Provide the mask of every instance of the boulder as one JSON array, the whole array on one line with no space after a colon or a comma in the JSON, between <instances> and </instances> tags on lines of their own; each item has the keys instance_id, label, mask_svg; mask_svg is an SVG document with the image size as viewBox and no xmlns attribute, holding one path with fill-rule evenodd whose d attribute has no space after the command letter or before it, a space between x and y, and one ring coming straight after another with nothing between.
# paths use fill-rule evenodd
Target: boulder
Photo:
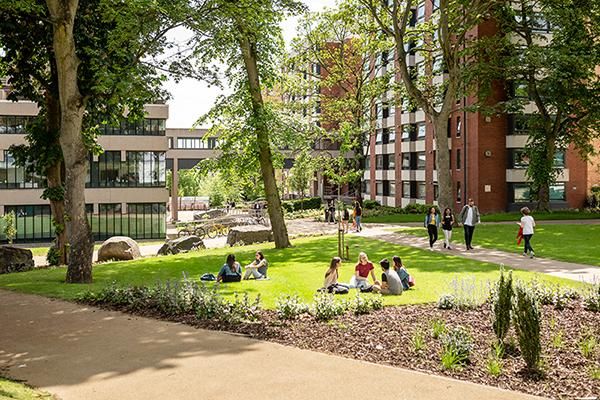
<instances>
[{"instance_id":1,"label":"boulder","mask_svg":"<svg viewBox=\"0 0 600 400\"><path fill-rule=\"evenodd\" d=\"M132 260L141 257L141 253L137 242L131 238L122 236L116 236L108 239L102 244L98 251L98 262L113 260Z\"/></svg>"},{"instance_id":2,"label":"boulder","mask_svg":"<svg viewBox=\"0 0 600 400\"><path fill-rule=\"evenodd\" d=\"M226 216L227 214L228 213L224 210L220 209L213 209L211 210L194 213L193 218L195 221L199 221L211 219Z\"/></svg>"},{"instance_id":3,"label":"boulder","mask_svg":"<svg viewBox=\"0 0 600 400\"><path fill-rule=\"evenodd\" d=\"M260 225L250 225L246 226L242 226L232 227L229 232L227 239L227 243L231 246L241 242L245 244L259 243L273 241L273 235L270 228Z\"/></svg>"},{"instance_id":4,"label":"boulder","mask_svg":"<svg viewBox=\"0 0 600 400\"><path fill-rule=\"evenodd\" d=\"M0 274L15 272L21 272L33 269L35 265L32 253L30 250L8 245L2 245L0 248Z\"/></svg>"},{"instance_id":5,"label":"boulder","mask_svg":"<svg viewBox=\"0 0 600 400\"><path fill-rule=\"evenodd\" d=\"M166 241L160 249L158 250L157 255L164 255L184 253L190 251L206 248L204 244L202 239L197 236L192 235L188 236L184 236L176 239Z\"/></svg>"}]
</instances>

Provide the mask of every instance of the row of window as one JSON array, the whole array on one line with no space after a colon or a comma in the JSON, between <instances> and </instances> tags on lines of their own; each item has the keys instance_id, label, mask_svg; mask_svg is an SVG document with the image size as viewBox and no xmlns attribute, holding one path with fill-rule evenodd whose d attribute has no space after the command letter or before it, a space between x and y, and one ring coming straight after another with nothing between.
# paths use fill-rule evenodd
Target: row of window
<instances>
[{"instance_id":1,"label":"row of window","mask_svg":"<svg viewBox=\"0 0 600 400\"><path fill-rule=\"evenodd\" d=\"M113 187L164 187L166 178L166 163L165 152L126 152L126 158L121 160L121 151L106 151L98 157L98 161L93 161L90 156L90 166L86 183L86 187L92 188Z\"/></svg>"},{"instance_id":2,"label":"row of window","mask_svg":"<svg viewBox=\"0 0 600 400\"><path fill-rule=\"evenodd\" d=\"M529 164L529 158L526 153L524 149L510 149L508 155L508 163L507 168L512 169L524 169L528 168ZM566 164L565 155L565 151L557 151L554 156L554 168L565 168Z\"/></svg>"},{"instance_id":3,"label":"row of window","mask_svg":"<svg viewBox=\"0 0 600 400\"><path fill-rule=\"evenodd\" d=\"M112 236L128 236L134 239L163 239L166 234L166 207L164 203L127 203L127 214L122 214L122 206L119 202L113 204L99 204L98 214L93 214L93 205L87 203L86 210L91 227L94 240L104 240ZM5 213L14 212L16 217L17 241L47 241L53 239L54 231L51 221L51 211L49 205L24 205L20 206L5 206ZM0 242L5 240L4 229L0 229ZM3 223L0 218L0 228Z\"/></svg>"},{"instance_id":4,"label":"row of window","mask_svg":"<svg viewBox=\"0 0 600 400\"><path fill-rule=\"evenodd\" d=\"M126 121L122 121L119 126L100 125L100 135L133 135L156 136L164 136L166 129L166 119L152 119L148 118L141 121L132 122ZM28 116L0 116L0 134L25 134L27 125L36 117Z\"/></svg>"},{"instance_id":5,"label":"row of window","mask_svg":"<svg viewBox=\"0 0 600 400\"><path fill-rule=\"evenodd\" d=\"M529 184L523 183L514 183L509 186L509 202L518 203L527 203L533 201L531 189ZM566 201L566 192L565 183L556 183L550 186L549 195L550 201Z\"/></svg>"},{"instance_id":6,"label":"row of window","mask_svg":"<svg viewBox=\"0 0 600 400\"><path fill-rule=\"evenodd\" d=\"M169 149L213 149L218 146L218 142L217 138L213 137L206 138L176 138L176 142L174 142L174 138L168 138ZM173 145L176 144L176 147Z\"/></svg>"}]
</instances>

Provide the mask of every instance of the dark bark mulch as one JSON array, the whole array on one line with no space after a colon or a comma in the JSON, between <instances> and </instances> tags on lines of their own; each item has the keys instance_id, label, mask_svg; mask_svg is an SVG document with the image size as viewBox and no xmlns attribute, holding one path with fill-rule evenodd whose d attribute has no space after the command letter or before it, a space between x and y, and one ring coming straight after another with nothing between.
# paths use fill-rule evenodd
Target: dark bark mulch
<instances>
[{"instance_id":1,"label":"dark bark mulch","mask_svg":"<svg viewBox=\"0 0 600 400\"><path fill-rule=\"evenodd\" d=\"M561 311L548 306L544 307L542 333L543 371L542 375L525 372L525 364L519 353L517 341L512 328L508 342L515 345L508 348L504 357L501 376L493 377L487 371L487 364L495 337L492 328L490 306L486 305L474 310L439 310L433 305L422 305L391 307L366 315L357 316L348 314L329 322L319 322L309 315L303 315L296 321L281 322L273 311L263 311L259 322L253 323L232 324L216 321L199 321L194 316L166 318L201 328L233 332L254 338L365 361L415 370L556 399L570 399L600 396L600 380L592 378L591 369L600 369L600 348L589 360L581 354L579 343L584 334L591 332L600 344L600 313L587 312L578 304L573 303L572 307ZM458 370L445 370L440 361L441 344L439 339L432 338L432 320L443 320L447 328L460 325L470 329L475 345L470 357L470 363ZM414 350L412 339L417 330L422 331L426 346L420 353ZM146 316L165 319L165 316L152 314Z\"/></svg>"}]
</instances>

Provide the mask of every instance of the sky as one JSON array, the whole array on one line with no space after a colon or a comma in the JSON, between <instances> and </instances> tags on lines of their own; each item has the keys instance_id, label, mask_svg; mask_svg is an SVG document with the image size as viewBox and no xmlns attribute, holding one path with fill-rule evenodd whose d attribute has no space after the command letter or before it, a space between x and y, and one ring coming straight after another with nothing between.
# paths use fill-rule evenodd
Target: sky
<instances>
[{"instance_id":1,"label":"sky","mask_svg":"<svg viewBox=\"0 0 600 400\"><path fill-rule=\"evenodd\" d=\"M166 81L164 88L171 94L171 98L168 102L169 106L169 116L167 123L167 128L190 128L200 116L209 111L218 96L222 93L220 89L215 87L208 87L205 83L191 79L185 79L177 83L173 80ZM284 38L288 42L294 37L297 25L298 17L288 18L282 25ZM302 0L312 11L319 11L326 7L333 7L335 4L335 0ZM183 41L189 33L182 31L176 34L182 36L176 38Z\"/></svg>"}]
</instances>

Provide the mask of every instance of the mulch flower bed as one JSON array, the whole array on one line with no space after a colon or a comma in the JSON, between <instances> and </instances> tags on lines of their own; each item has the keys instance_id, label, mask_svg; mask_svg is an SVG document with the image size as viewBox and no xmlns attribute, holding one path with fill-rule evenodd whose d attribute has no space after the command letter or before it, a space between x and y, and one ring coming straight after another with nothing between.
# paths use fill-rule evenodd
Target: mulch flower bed
<instances>
[{"instance_id":1,"label":"mulch flower bed","mask_svg":"<svg viewBox=\"0 0 600 400\"><path fill-rule=\"evenodd\" d=\"M390 307L365 315L356 316L349 313L328 322L319 322L306 313L293 321L280 321L274 311L262 311L259 322L234 324L211 320L200 321L192 315L172 318L162 315L142 313L146 316L172 320L206 329L227 331L246 335L253 338L375 363L410 369L432 374L448 376L453 378L556 399L600 398L600 379L592 377L592 370L600 371L600 314L585 310L574 301L571 307L560 311L548 306L543 307L542 341L543 375L525 372L525 364L519 352L513 327L506 342L513 345L508 346L502 361L502 373L497 377L488 374L487 362L490 357L495 336L492 330L492 317L489 304L472 310L440 310L434 305L421 305ZM464 326L471 332L474 344L469 363L460 369L445 370L440 362L441 341L432 337L432 324L433 320L442 320L447 327ZM598 344L593 356L586 358L582 355L579 344L585 333L594 335ZM426 345L422 351L416 351L411 341L416 331L420 331Z\"/></svg>"},{"instance_id":2,"label":"mulch flower bed","mask_svg":"<svg viewBox=\"0 0 600 400\"><path fill-rule=\"evenodd\" d=\"M357 316L349 314L328 322L319 322L307 314L295 321L285 322L278 320L274 312L264 311L260 322L249 324L229 325L212 321L188 321L201 328L225 330L245 334L254 338L361 360L420 371L556 399L600 396L600 380L592 378L591 370L600 368L600 348L589 360L582 356L579 345L582 335L591 331L596 338L600 338L600 314L586 311L578 305L559 311L550 306L544 307L542 333L543 365L543 376L532 375L525 372L525 364L519 354L517 342L513 331L507 342L515 343L514 348L507 351L503 361L502 374L498 377L492 377L487 371L486 363L490 355L495 336L492 330L490 306L486 305L470 311L440 310L433 305L387 307L382 310L366 315ZM444 370L440 361L441 342L432 337L431 322L437 319L444 321L447 327L462 325L471 331L475 344L470 363L459 370ZM412 344L412 337L417 329L422 331L426 346L424 350L416 352ZM558 334L562 340L555 339Z\"/></svg>"}]
</instances>

